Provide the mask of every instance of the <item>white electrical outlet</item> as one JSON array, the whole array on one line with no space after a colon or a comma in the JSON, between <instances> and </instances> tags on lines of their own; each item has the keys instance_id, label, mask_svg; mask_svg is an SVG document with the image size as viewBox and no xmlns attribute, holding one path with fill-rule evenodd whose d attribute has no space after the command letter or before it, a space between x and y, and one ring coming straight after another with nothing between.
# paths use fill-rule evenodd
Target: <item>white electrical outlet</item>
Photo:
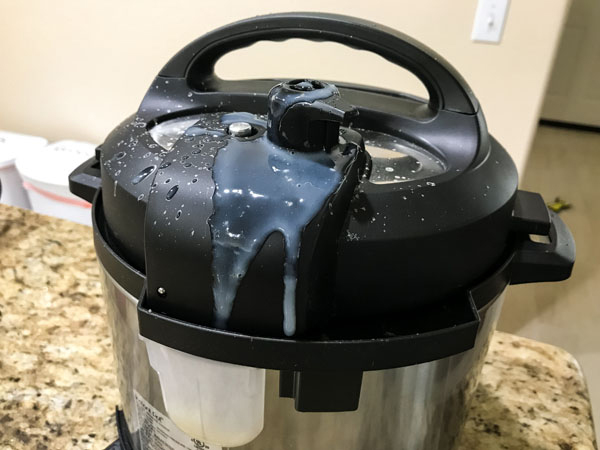
<instances>
[{"instance_id":1,"label":"white electrical outlet","mask_svg":"<svg viewBox=\"0 0 600 450\"><path fill-rule=\"evenodd\" d=\"M509 0L479 0L471 37L473 41L493 43L499 43L501 39L509 6Z\"/></svg>"}]
</instances>

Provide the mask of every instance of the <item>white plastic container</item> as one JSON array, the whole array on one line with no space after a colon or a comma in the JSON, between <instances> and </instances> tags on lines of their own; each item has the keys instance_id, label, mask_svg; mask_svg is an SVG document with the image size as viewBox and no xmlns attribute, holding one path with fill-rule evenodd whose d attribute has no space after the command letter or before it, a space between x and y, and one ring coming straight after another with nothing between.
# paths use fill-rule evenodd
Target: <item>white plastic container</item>
<instances>
[{"instance_id":1,"label":"white plastic container","mask_svg":"<svg viewBox=\"0 0 600 450\"><path fill-rule=\"evenodd\" d=\"M0 131L0 181L2 185L2 191L0 197L0 203L6 204L23 208L30 208L30 204L29 199L23 187L21 178L15 166L15 159L30 151L41 148L47 145L47 140L41 137L32 136L8 132L4 131Z\"/></svg>"},{"instance_id":2,"label":"white plastic container","mask_svg":"<svg viewBox=\"0 0 600 450\"><path fill-rule=\"evenodd\" d=\"M148 339L141 338L145 341L150 364L159 375L164 403L170 419L184 432L194 438L223 447L237 447L248 443L255 439L263 429L264 422L265 381L266 370L225 363L194 356L168 347Z\"/></svg>"},{"instance_id":3,"label":"white plastic container","mask_svg":"<svg viewBox=\"0 0 600 450\"><path fill-rule=\"evenodd\" d=\"M68 187L68 175L80 164L94 155L95 145L85 142L66 140L53 143L45 147L36 149L16 158L16 166L21 176L33 210L42 214L54 216L87 225L91 225L91 219L90 204L71 194Z\"/></svg>"}]
</instances>

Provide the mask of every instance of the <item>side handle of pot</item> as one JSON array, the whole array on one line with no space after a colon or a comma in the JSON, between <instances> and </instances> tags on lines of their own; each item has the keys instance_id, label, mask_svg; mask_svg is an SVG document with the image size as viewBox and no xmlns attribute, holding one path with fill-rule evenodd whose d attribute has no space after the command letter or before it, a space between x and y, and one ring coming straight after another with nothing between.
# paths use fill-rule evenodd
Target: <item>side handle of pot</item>
<instances>
[{"instance_id":1,"label":"side handle of pot","mask_svg":"<svg viewBox=\"0 0 600 450\"><path fill-rule=\"evenodd\" d=\"M526 283L556 281L564 280L570 277L575 259L575 243L572 235L568 227L557 214L547 209L542 197L538 194L522 191L518 191L513 217L516 230L519 234L521 241L517 246L511 265L511 274L510 283L514 285ZM533 240L531 236L539 236L540 239Z\"/></svg>"},{"instance_id":2,"label":"side handle of pot","mask_svg":"<svg viewBox=\"0 0 600 450\"><path fill-rule=\"evenodd\" d=\"M100 149L97 147L95 156L87 160L77 167L69 176L69 189L71 193L91 203L101 186L101 175L99 157Z\"/></svg>"}]
</instances>

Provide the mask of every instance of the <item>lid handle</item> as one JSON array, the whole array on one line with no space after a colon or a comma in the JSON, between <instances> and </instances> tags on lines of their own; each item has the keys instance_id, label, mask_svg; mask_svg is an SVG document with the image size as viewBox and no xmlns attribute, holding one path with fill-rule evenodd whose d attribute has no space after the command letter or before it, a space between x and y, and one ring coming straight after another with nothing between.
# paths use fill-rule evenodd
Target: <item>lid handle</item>
<instances>
[{"instance_id":1,"label":"lid handle","mask_svg":"<svg viewBox=\"0 0 600 450\"><path fill-rule=\"evenodd\" d=\"M214 72L214 67L218 59L227 53L262 40L282 40L292 38L301 38L316 41L328 41L337 42L351 47L376 53L391 62L408 70L418 77L425 86L429 94L429 106L435 110L445 110L474 115L478 110L478 103L466 82L450 64L432 50L402 33L392 29L366 20L335 14L311 13L283 13L256 17L227 25L202 36L188 45L179 52L164 66L159 75L161 77L186 79L191 88L200 91L212 91L218 84L219 79Z\"/></svg>"}]
</instances>

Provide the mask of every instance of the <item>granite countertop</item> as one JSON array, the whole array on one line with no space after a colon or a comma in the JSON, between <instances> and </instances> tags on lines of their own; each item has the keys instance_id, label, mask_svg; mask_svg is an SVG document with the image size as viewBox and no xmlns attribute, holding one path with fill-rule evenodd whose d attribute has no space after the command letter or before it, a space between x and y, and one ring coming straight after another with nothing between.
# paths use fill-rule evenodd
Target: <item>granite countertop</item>
<instances>
[{"instance_id":1,"label":"granite countertop","mask_svg":"<svg viewBox=\"0 0 600 450\"><path fill-rule=\"evenodd\" d=\"M0 450L17 449L102 449L116 438L114 410L119 401L109 334L90 228L0 204ZM578 450L597 448L591 415L591 407L584 378L577 362L571 355L559 348L511 335L497 332L493 338L466 425L458 444L460 450L528 449Z\"/></svg>"}]
</instances>

